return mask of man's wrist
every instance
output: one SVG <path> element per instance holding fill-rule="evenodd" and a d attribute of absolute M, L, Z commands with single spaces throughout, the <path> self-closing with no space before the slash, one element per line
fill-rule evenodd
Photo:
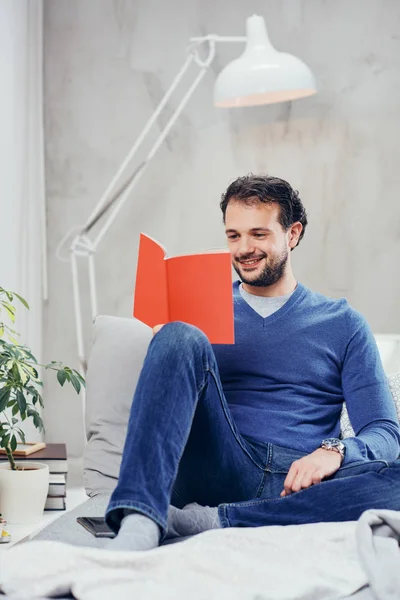
<path fill-rule="evenodd" d="M 320 448 L 326 451 L 333 451 L 337 453 L 341 456 L 341 464 L 343 461 L 345 456 L 345 452 L 346 448 L 342 441 L 337 438 L 325 438 L 321 443 Z"/>
<path fill-rule="evenodd" d="M 340 460 L 340 466 L 343 462 L 344 458 L 341 454 L 338 449 L 330 449 L 319 447 L 319 451 L 320 450 L 325 453 L 327 453 L 334 454 L 338 456 Z"/>

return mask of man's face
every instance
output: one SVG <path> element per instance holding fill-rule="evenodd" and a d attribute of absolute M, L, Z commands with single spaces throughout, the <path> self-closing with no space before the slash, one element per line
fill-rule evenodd
<path fill-rule="evenodd" d="M 233 266 L 243 283 L 251 286 L 264 287 L 277 283 L 284 275 L 289 252 L 288 235 L 284 230 L 278 220 L 280 208 L 276 203 L 264 204 L 259 202 L 250 205 L 232 200 L 227 207 L 225 217 L 226 233 Z"/>

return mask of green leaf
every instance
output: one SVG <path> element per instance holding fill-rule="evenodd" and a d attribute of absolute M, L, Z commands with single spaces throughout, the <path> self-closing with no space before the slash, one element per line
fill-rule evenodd
<path fill-rule="evenodd" d="M 18 424 L 18 419 L 14 417 L 12 419 L 12 423 L 14 426 L 17 422 Z"/>
<path fill-rule="evenodd" d="M 5 387 L 0 390 L 0 412 L 3 412 L 7 406 L 9 399 L 11 391 L 9 387 Z"/>
<path fill-rule="evenodd" d="M 30 365 L 24 362 L 25 363 L 21 363 L 21 366 L 24 371 L 28 374 L 28 376 L 36 380 L 38 379 L 38 373 L 37 369 Z"/>
<path fill-rule="evenodd" d="M 24 346 L 22 349 L 24 354 L 27 359 L 32 360 L 36 365 L 38 362 L 36 358 L 32 353 L 29 348 L 28 348 Z"/>
<path fill-rule="evenodd" d="M 9 327 L 9 326 L 2 322 L 1 324 L 4 328 L 6 333 L 7 332 L 9 334 L 15 334 L 17 337 L 20 334 L 13 329 Z"/>
<path fill-rule="evenodd" d="M 6 310 L 9 316 L 10 319 L 14 324 L 15 320 L 15 307 L 7 303 L 2 302 L 2 304 Z"/>
<path fill-rule="evenodd" d="M 27 403 L 25 398 L 23 394 L 20 390 L 18 390 L 16 396 L 16 401 L 17 399 L 18 406 L 20 413 L 24 413 L 26 411 Z"/>
<path fill-rule="evenodd" d="M 36 428 L 41 429 L 43 429 L 43 423 L 41 418 L 39 414 L 35 409 L 28 405 L 27 408 L 27 416 L 33 419 L 34 424 Z"/>
<path fill-rule="evenodd" d="M 12 452 L 14 452 L 16 450 L 17 446 L 17 440 L 14 434 L 13 434 L 10 441 L 10 444 Z"/>
<path fill-rule="evenodd" d="M 12 410 L 12 416 L 14 416 L 19 412 L 19 408 L 17 403 L 14 403 Z"/>
<path fill-rule="evenodd" d="M 72 373 L 70 375 L 70 380 L 76 392 L 79 394 L 81 386 L 81 385 L 78 378 Z"/>
<path fill-rule="evenodd" d="M 28 303 L 25 299 L 15 292 L 13 292 L 13 293 L 24 306 L 29 310 L 30 308 Z"/>
<path fill-rule="evenodd" d="M 81 384 L 85 387 L 86 387 L 86 383 L 84 378 L 83 378 L 79 372 L 74 369 L 73 372 L 79 380 Z"/>
<path fill-rule="evenodd" d="M 1 429 L 0 436 L 3 437 L 8 433 L 10 429 L 10 427 L 9 423 L 4 422 L 2 426 L 2 431 Z"/>
<path fill-rule="evenodd" d="M 16 429 L 21 441 L 25 444 L 26 442 L 26 440 L 24 432 L 19 428 Z"/>
<path fill-rule="evenodd" d="M 31 394 L 34 399 L 38 394 L 38 390 L 32 385 L 26 385 L 25 388 L 24 388 L 27 393 Z"/>
<path fill-rule="evenodd" d="M 42 431 L 44 429 L 43 426 L 43 422 L 39 414 L 37 412 L 33 415 L 33 419 L 34 425 L 39 431 Z"/>
<path fill-rule="evenodd" d="M 14 363 L 14 365 L 16 368 L 20 378 L 22 385 L 25 385 L 29 380 L 29 375 L 27 374 L 25 369 L 20 364 L 16 363 Z"/>
<path fill-rule="evenodd" d="M 61 386 L 63 386 L 66 380 L 67 376 L 66 372 L 64 369 L 57 371 L 57 379 Z"/>

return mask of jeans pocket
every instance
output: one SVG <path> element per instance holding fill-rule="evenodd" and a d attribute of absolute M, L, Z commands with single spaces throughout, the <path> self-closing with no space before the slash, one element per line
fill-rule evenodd
<path fill-rule="evenodd" d="M 269 462 L 269 458 L 271 453 L 270 449 L 271 443 L 264 444 L 242 434 L 241 437 L 245 442 L 247 450 L 251 456 L 254 462 L 259 468 L 263 472 L 267 470 Z"/>
<path fill-rule="evenodd" d="M 288 473 L 293 462 L 307 455 L 307 452 L 303 452 L 301 451 L 279 446 L 275 444 L 269 444 L 271 450 L 270 455 L 268 469 L 271 473 L 282 474 Z"/>

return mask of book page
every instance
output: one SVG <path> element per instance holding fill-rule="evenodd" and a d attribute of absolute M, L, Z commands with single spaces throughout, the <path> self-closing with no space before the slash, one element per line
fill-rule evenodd
<path fill-rule="evenodd" d="M 211 343 L 220 343 L 229 344 L 234 343 L 234 330 L 231 258 L 228 251 L 217 251 L 208 253 L 171 257 L 166 260 L 167 268 L 169 312 L 170 321 L 182 321 L 194 325 L 202 330 L 207 336 Z"/>
<path fill-rule="evenodd" d="M 136 278 L 133 316 L 153 328 L 156 324 L 163 324 L 169 322 L 166 266 L 165 255 L 165 251 L 163 247 L 154 240 L 141 232 L 140 237 L 138 260 Z"/>

